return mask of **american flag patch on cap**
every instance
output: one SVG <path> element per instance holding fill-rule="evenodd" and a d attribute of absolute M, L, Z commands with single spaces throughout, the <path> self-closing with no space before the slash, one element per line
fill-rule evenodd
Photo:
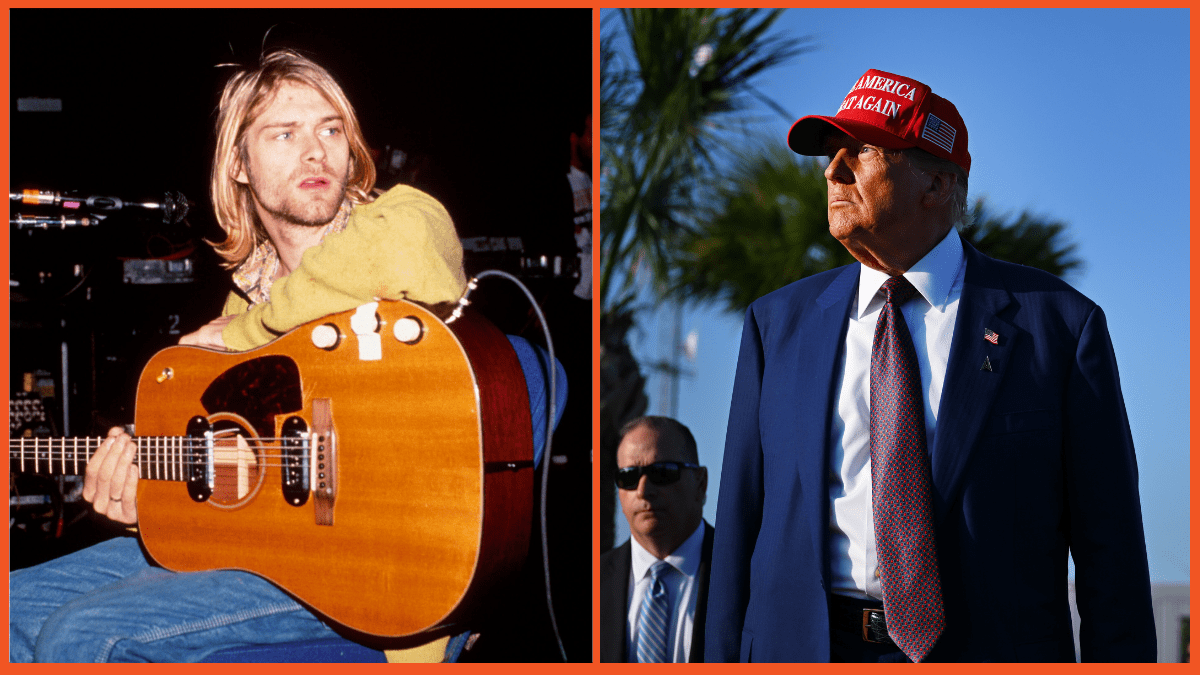
<path fill-rule="evenodd" d="M 921 137 L 930 141 L 947 152 L 952 154 L 956 134 L 956 130 L 951 126 L 939 118 L 932 114 L 927 114 Z"/>
<path fill-rule="evenodd" d="M 998 344 L 999 335 L 991 329 L 985 328 L 984 335 L 984 339 L 989 342 L 995 345 L 999 345 Z"/>

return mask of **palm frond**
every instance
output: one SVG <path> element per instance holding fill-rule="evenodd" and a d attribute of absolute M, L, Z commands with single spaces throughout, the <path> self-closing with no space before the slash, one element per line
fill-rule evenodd
<path fill-rule="evenodd" d="M 601 55 L 603 114 L 601 192 L 601 297 L 604 304 L 629 289 L 629 273 L 637 260 L 661 284 L 676 266 L 676 240 L 692 231 L 698 213 L 711 199 L 702 187 L 712 183 L 722 162 L 738 147 L 752 118 L 746 115 L 763 104 L 784 117 L 788 113 L 753 86 L 755 78 L 770 67 L 789 60 L 809 48 L 803 39 L 767 35 L 781 11 L 638 8 L 622 10 L 602 26 Z M 617 48 L 624 37 L 628 49 Z"/>

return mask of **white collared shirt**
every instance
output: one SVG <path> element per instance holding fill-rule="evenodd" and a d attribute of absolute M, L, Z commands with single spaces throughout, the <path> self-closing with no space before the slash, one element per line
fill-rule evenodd
<path fill-rule="evenodd" d="M 674 551 L 663 559 L 671 567 L 662 578 L 667 590 L 671 609 L 671 619 L 669 625 L 667 652 L 672 662 L 681 663 L 688 662 L 691 646 L 698 588 L 697 575 L 701 560 L 704 535 L 703 520 L 696 530 Z M 658 559 L 639 544 L 636 539 L 631 538 L 631 569 L 629 594 L 630 602 L 627 615 L 626 632 L 626 647 L 629 662 L 636 662 L 637 626 L 642 604 L 651 583 L 650 568 Z"/>
<path fill-rule="evenodd" d="M 857 293 L 852 305 L 846 335 L 830 441 L 829 465 L 830 531 L 828 540 L 833 592 L 854 597 L 881 599 L 872 509 L 870 446 L 870 366 L 874 332 L 884 298 L 879 289 L 889 276 L 862 265 Z M 927 452 L 933 448 L 940 400 L 963 283 L 965 263 L 961 238 L 953 227 L 945 238 L 904 275 L 918 291 L 901 309 L 916 351 L 924 397 Z"/>

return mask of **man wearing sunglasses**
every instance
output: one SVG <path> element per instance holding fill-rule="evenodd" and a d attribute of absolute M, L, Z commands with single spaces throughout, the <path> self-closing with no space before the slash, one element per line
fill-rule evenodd
<path fill-rule="evenodd" d="M 616 478 L 622 509 L 630 527 L 631 540 L 601 556 L 601 662 L 698 662 L 703 660 L 704 617 L 714 529 L 702 519 L 707 483 L 707 470 L 698 464 L 696 441 L 687 427 L 672 418 L 651 416 L 635 419 L 624 427 L 617 455 L 618 467 Z"/>

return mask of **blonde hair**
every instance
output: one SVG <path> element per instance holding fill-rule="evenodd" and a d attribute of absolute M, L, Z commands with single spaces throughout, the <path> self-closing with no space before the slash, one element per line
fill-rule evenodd
<path fill-rule="evenodd" d="M 285 81 L 307 85 L 319 92 L 342 115 L 351 155 L 350 170 L 345 196 L 355 205 L 372 201 L 371 191 L 376 180 L 376 171 L 354 110 L 341 88 L 327 70 L 292 50 L 280 50 L 263 55 L 257 68 L 241 70 L 233 75 L 225 85 L 219 105 L 216 148 L 210 182 L 210 191 L 218 223 L 226 233 L 225 241 L 209 242 L 224 260 L 223 266 L 230 269 L 240 266 L 267 236 L 258 218 L 250 187 L 234 179 L 243 170 L 246 159 L 245 133 L 273 99 L 276 92 Z"/>

